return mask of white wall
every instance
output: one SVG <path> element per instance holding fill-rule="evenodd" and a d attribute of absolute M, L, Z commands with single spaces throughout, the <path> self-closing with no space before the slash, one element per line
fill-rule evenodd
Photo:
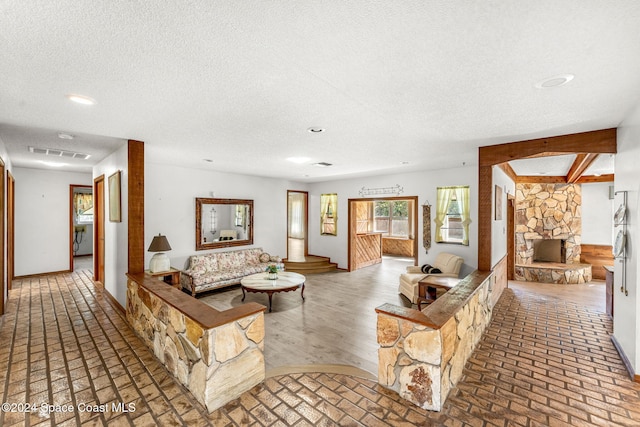
<path fill-rule="evenodd" d="M 581 243 L 585 244 L 602 245 L 613 245 L 613 227 L 614 201 L 609 198 L 609 187 L 615 185 L 611 182 L 604 182 L 602 183 L 594 183 L 582 184 L 582 234 Z"/>
<path fill-rule="evenodd" d="M 186 268 L 189 255 L 226 250 L 236 250 L 252 247 L 260 247 L 272 255 L 286 256 L 287 214 L 287 190 L 307 190 L 303 184 L 285 180 L 217 172 L 154 164 L 145 164 L 145 250 L 149 247 L 154 235 L 160 233 L 166 236 L 172 248 L 167 254 L 170 258 L 172 266 L 179 269 Z M 253 221 L 254 246 L 242 246 L 210 251 L 195 251 L 195 197 L 212 197 L 212 192 L 219 198 L 250 199 L 254 201 Z M 146 252 L 145 265 L 147 267 L 153 254 Z"/>
<path fill-rule="evenodd" d="M 12 173 L 15 179 L 15 275 L 19 276 L 70 270 L 70 236 L 69 232 L 70 216 L 70 184 L 89 185 L 93 182 L 90 174 L 36 169 L 14 168 Z"/>
<path fill-rule="evenodd" d="M 618 128 L 617 147 L 618 152 L 615 159 L 615 191 L 627 191 L 627 215 L 628 221 L 626 275 L 626 280 L 628 291 L 628 297 L 620 292 L 623 276 L 623 264 L 619 261 L 615 262 L 614 285 L 614 335 L 632 366 L 636 375 L 640 375 L 640 294 L 638 290 L 638 282 L 640 265 L 638 261 L 638 253 L 634 248 L 640 244 L 640 168 L 638 164 L 640 157 L 640 104 Z M 615 200 L 615 207 L 619 206 L 623 197 L 619 193 Z"/>
<path fill-rule="evenodd" d="M 492 244 L 491 265 L 494 266 L 507 254 L 507 207 L 508 194 L 515 195 L 515 184 L 510 177 L 503 172 L 499 167 L 494 166 L 492 169 L 492 178 L 493 182 L 492 195 L 492 211 L 491 215 L 492 221 Z M 502 189 L 502 220 L 496 220 L 495 211 L 496 206 L 495 199 L 495 189 L 496 185 Z"/>
<path fill-rule="evenodd" d="M 93 179 L 104 175 L 105 191 L 104 207 L 105 211 L 105 271 L 104 284 L 105 288 L 122 306 L 126 308 L 126 300 L 127 280 L 126 275 L 128 267 L 128 192 L 128 145 L 125 145 L 103 160 L 93 168 Z M 122 221 L 118 223 L 109 221 L 109 189 L 108 180 L 110 175 L 119 170 L 121 171 L 121 215 Z"/>
<path fill-rule="evenodd" d="M 465 261 L 464 274 L 477 267 L 478 235 L 477 231 L 478 213 L 478 178 L 477 165 L 465 167 L 401 174 L 331 181 L 309 184 L 309 254 L 330 257 L 333 262 L 337 262 L 340 268 L 348 268 L 348 199 L 360 199 L 359 190 L 363 187 L 371 188 L 401 186 L 404 190 L 401 196 L 418 196 L 418 210 L 419 214 L 417 235 L 418 239 L 419 265 L 432 262 L 440 252 L 449 252 L 463 257 Z M 437 187 L 455 185 L 466 185 L 470 186 L 471 217 L 469 246 L 440 243 L 434 241 L 435 222 L 434 224 Z M 320 195 L 324 193 L 338 193 L 338 236 L 320 236 Z M 432 206 L 431 212 L 432 230 L 432 247 L 426 254 L 423 246 L 422 206 L 427 200 Z"/>

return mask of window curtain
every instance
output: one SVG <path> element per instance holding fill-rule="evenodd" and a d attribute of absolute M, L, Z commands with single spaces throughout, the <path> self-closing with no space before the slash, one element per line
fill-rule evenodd
<path fill-rule="evenodd" d="M 436 215 L 434 220 L 436 225 L 435 242 L 441 242 L 445 240 L 442 234 L 442 227 L 444 223 L 446 216 L 448 205 L 451 198 L 454 193 L 454 187 L 438 187 L 437 190 Z"/>
<path fill-rule="evenodd" d="M 461 223 L 463 227 L 463 239 L 462 244 L 469 246 L 469 225 L 471 221 L 470 218 L 470 192 L 468 186 L 462 186 L 460 187 L 454 187 L 453 190 L 456 196 L 460 210 L 461 218 Z"/>
<path fill-rule="evenodd" d="M 288 226 L 288 236 L 292 238 L 303 239 L 305 238 L 305 222 L 304 213 L 305 193 L 289 193 L 288 214 L 289 221 Z"/>
<path fill-rule="evenodd" d="M 337 194 L 321 194 L 320 203 L 320 230 L 322 235 L 337 235 L 337 198 Z"/>

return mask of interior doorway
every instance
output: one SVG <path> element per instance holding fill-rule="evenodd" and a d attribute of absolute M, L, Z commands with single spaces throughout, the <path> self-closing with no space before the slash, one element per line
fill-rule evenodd
<path fill-rule="evenodd" d="M 93 262 L 93 241 L 94 229 L 93 225 L 94 219 L 93 187 L 89 185 L 70 185 L 70 241 L 69 245 L 70 253 L 70 270 L 73 271 L 77 269 L 91 269 Z"/>
<path fill-rule="evenodd" d="M 93 198 L 94 209 L 93 213 L 94 219 L 93 261 L 94 281 L 104 284 L 105 267 L 105 235 L 104 212 L 104 200 L 105 193 L 104 174 L 94 179 Z"/>
<path fill-rule="evenodd" d="M 5 263 L 5 220 L 4 222 L 5 214 L 5 193 L 4 189 L 5 179 L 5 166 L 4 161 L 0 158 L 0 189 L 3 191 L 0 191 L 0 266 L 0 316 L 4 314 L 5 304 Z"/>
<path fill-rule="evenodd" d="M 287 193 L 287 260 L 295 262 L 304 262 L 308 252 L 308 192 L 288 190 Z"/>
<path fill-rule="evenodd" d="M 7 170 L 7 287 L 10 291 L 12 286 L 12 281 L 14 277 L 15 265 L 14 253 L 15 251 L 14 247 L 15 243 L 15 180 L 12 174 Z"/>
<path fill-rule="evenodd" d="M 515 280 L 515 197 L 508 193 L 507 208 L 507 229 L 506 233 L 507 243 L 507 280 Z"/>
<path fill-rule="evenodd" d="M 417 196 L 376 198 L 349 199 L 348 226 L 348 270 L 352 271 L 375 264 L 383 262 L 385 256 L 401 257 L 411 261 L 414 266 L 418 264 L 418 200 Z"/>

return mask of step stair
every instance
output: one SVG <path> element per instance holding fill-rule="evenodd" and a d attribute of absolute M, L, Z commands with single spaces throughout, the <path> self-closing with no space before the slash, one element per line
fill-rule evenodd
<path fill-rule="evenodd" d="M 337 264 L 330 261 L 330 258 L 310 255 L 306 255 L 303 259 L 290 260 L 286 259 L 282 260 L 285 265 L 285 270 L 295 272 L 302 274 L 313 274 L 331 272 L 337 270 Z"/>

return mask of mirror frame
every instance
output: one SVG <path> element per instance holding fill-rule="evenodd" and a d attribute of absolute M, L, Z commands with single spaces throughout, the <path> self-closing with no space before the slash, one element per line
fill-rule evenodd
<path fill-rule="evenodd" d="M 253 234 L 253 200 L 237 199 L 200 198 L 195 198 L 195 230 L 196 250 L 204 250 L 237 246 L 252 245 L 254 237 Z M 203 228 L 201 222 L 203 205 L 212 205 L 212 204 L 235 205 L 249 205 L 248 224 L 249 239 L 239 240 L 230 240 L 215 242 L 202 242 L 202 230 Z"/>

